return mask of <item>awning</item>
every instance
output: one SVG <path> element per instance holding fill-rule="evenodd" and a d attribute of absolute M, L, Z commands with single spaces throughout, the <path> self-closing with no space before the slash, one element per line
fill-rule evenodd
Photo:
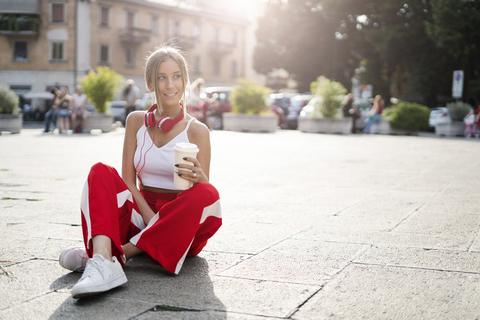
<path fill-rule="evenodd" d="M 51 99 L 53 98 L 53 94 L 49 92 L 43 91 L 45 92 L 29 92 L 24 95 L 23 94 L 23 98 L 28 99 Z"/>
<path fill-rule="evenodd" d="M 40 0 L 0 0 L 0 14 L 34 14 L 39 15 L 41 14 L 40 9 Z"/>

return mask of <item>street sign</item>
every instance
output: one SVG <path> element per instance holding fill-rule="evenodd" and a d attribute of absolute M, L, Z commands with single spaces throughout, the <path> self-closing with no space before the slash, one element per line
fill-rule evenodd
<path fill-rule="evenodd" d="M 463 83 L 464 75 L 463 70 L 455 70 L 453 73 L 452 93 L 452 97 L 454 98 L 458 98 L 458 99 L 462 98 L 463 90 Z"/>

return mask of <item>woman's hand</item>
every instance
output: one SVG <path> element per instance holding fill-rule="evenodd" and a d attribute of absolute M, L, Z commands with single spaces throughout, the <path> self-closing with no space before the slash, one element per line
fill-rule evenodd
<path fill-rule="evenodd" d="M 184 160 L 192 163 L 192 165 L 184 164 L 175 164 L 175 166 L 180 169 L 177 172 L 178 176 L 195 184 L 201 182 L 208 182 L 208 178 L 202 169 L 200 162 L 196 158 L 186 157 L 185 156 Z M 181 170 L 186 169 L 188 170 Z"/>

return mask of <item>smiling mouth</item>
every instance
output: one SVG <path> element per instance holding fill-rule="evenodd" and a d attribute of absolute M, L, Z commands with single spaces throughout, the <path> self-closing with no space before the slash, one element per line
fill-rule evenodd
<path fill-rule="evenodd" d="M 169 97 L 173 97 L 177 94 L 176 93 L 172 93 L 170 94 L 164 94 L 165 96 Z"/>

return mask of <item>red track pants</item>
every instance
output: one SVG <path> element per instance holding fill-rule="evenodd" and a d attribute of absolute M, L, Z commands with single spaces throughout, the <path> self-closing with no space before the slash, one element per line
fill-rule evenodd
<path fill-rule="evenodd" d="M 91 258 L 93 251 L 91 240 L 93 236 L 100 235 L 107 235 L 112 241 L 112 253 L 120 262 L 125 263 L 122 245 L 130 242 L 142 250 L 169 271 L 178 275 L 186 256 L 193 256 L 198 254 L 222 224 L 219 195 L 216 189 L 209 183 L 197 183 L 192 187 L 178 194 L 164 194 L 142 191 L 142 194 L 153 211 L 158 213 L 145 225 L 134 198 L 115 168 L 98 162 L 91 169 L 84 187 L 81 204 L 83 237 L 87 251 Z"/>

